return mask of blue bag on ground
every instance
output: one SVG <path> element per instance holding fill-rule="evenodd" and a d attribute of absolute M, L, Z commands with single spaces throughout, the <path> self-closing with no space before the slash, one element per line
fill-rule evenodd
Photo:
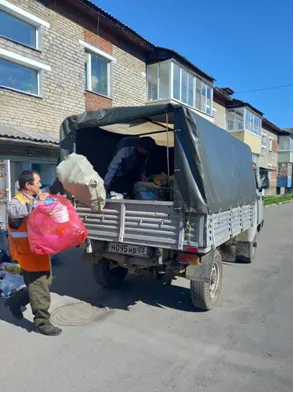
<path fill-rule="evenodd" d="M 18 274 L 11 274 L 7 272 L 1 270 L 0 275 L 0 288 L 1 296 L 3 297 L 7 297 L 11 296 L 14 292 L 16 292 L 25 287 L 25 284 L 22 275 Z"/>

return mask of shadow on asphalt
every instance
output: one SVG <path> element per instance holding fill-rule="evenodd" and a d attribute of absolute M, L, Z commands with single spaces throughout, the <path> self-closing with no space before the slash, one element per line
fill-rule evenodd
<path fill-rule="evenodd" d="M 138 302 L 142 302 L 149 306 L 163 309 L 168 308 L 189 312 L 205 312 L 195 308 L 192 304 L 190 296 L 190 289 L 176 285 L 177 280 L 173 280 L 173 285 L 169 286 L 163 285 L 148 272 L 143 272 L 138 275 L 128 275 L 123 284 L 119 287 L 115 289 L 105 289 L 98 285 L 95 281 L 92 274 L 92 263 L 82 261 L 82 250 L 74 249 L 61 254 L 53 265 L 53 283 L 50 291 L 59 295 L 68 297 L 91 304 L 97 307 L 106 307 L 112 309 L 128 310 Z M 4 299 L 0 299 L 0 319 L 25 329 L 29 332 L 34 331 L 34 324 L 26 319 L 18 321 L 13 318 L 9 311 L 4 305 Z M 234 264 L 224 262 L 225 265 L 234 266 Z"/>
<path fill-rule="evenodd" d="M 190 289 L 176 285 L 168 286 L 164 286 L 158 281 L 148 272 L 143 272 L 138 275 L 129 275 L 121 286 L 115 289 L 105 289 L 96 284 L 92 274 L 92 264 L 88 262 L 83 262 L 81 250 L 71 250 L 64 254 L 62 263 L 53 270 L 53 275 L 54 279 L 51 291 L 63 296 L 68 296 L 75 299 L 89 303 L 98 307 L 106 307 L 114 309 L 128 310 L 138 302 L 142 302 L 150 306 L 160 308 L 170 308 L 190 312 L 200 312 L 192 304 L 190 297 Z"/>
<path fill-rule="evenodd" d="M 19 321 L 14 318 L 11 314 L 9 310 L 9 309 L 4 306 L 5 300 L 6 299 L 1 298 L 0 301 L 0 320 L 1 320 L 14 325 L 20 328 L 22 328 L 30 332 L 34 331 L 34 324 L 30 321 L 24 318 L 23 320 Z"/>

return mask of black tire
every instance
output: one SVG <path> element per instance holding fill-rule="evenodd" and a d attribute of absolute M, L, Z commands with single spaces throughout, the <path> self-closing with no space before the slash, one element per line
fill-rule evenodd
<path fill-rule="evenodd" d="M 120 285 L 124 280 L 127 274 L 128 269 L 121 267 L 110 268 L 111 266 L 111 261 L 107 259 L 103 258 L 97 263 L 93 263 L 93 274 L 95 279 L 98 284 L 106 288 L 114 288 Z"/>
<path fill-rule="evenodd" d="M 220 253 L 216 250 L 213 262 L 211 273 L 211 279 L 209 283 L 206 282 L 194 281 L 191 280 L 190 285 L 190 289 L 191 299 L 194 306 L 199 309 L 206 311 L 210 310 L 214 307 L 218 300 L 220 293 L 222 283 L 223 271 L 222 259 Z"/>

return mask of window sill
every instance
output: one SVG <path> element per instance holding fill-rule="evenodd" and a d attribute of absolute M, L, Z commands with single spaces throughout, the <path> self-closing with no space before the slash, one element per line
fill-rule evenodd
<path fill-rule="evenodd" d="M 107 99 L 111 100 L 112 102 L 113 98 L 112 97 L 101 94 L 87 89 L 86 90 L 85 92 L 88 93 L 90 93 L 101 97 Z"/>
<path fill-rule="evenodd" d="M 28 96 L 33 97 L 39 99 L 43 99 L 43 97 L 32 93 L 26 92 L 16 89 L 0 85 L 0 89 L 8 90 L 9 91 L 18 93 Z"/>
<path fill-rule="evenodd" d="M 42 53 L 41 49 L 35 48 L 30 46 L 17 41 L 2 35 L 0 35 L 0 38 L 2 38 L 8 41 L 18 45 L 25 48 L 32 50 L 35 52 L 40 53 Z"/>

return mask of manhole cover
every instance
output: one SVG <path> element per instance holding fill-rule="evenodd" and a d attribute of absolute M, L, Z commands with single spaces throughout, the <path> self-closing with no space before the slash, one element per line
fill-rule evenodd
<path fill-rule="evenodd" d="M 98 308 L 91 305 L 87 303 L 77 302 L 79 303 L 72 303 L 61 306 L 54 310 L 51 315 L 51 321 L 56 324 L 60 326 L 78 326 L 87 325 L 96 322 L 101 318 L 104 317 L 108 310 L 104 308 Z"/>

